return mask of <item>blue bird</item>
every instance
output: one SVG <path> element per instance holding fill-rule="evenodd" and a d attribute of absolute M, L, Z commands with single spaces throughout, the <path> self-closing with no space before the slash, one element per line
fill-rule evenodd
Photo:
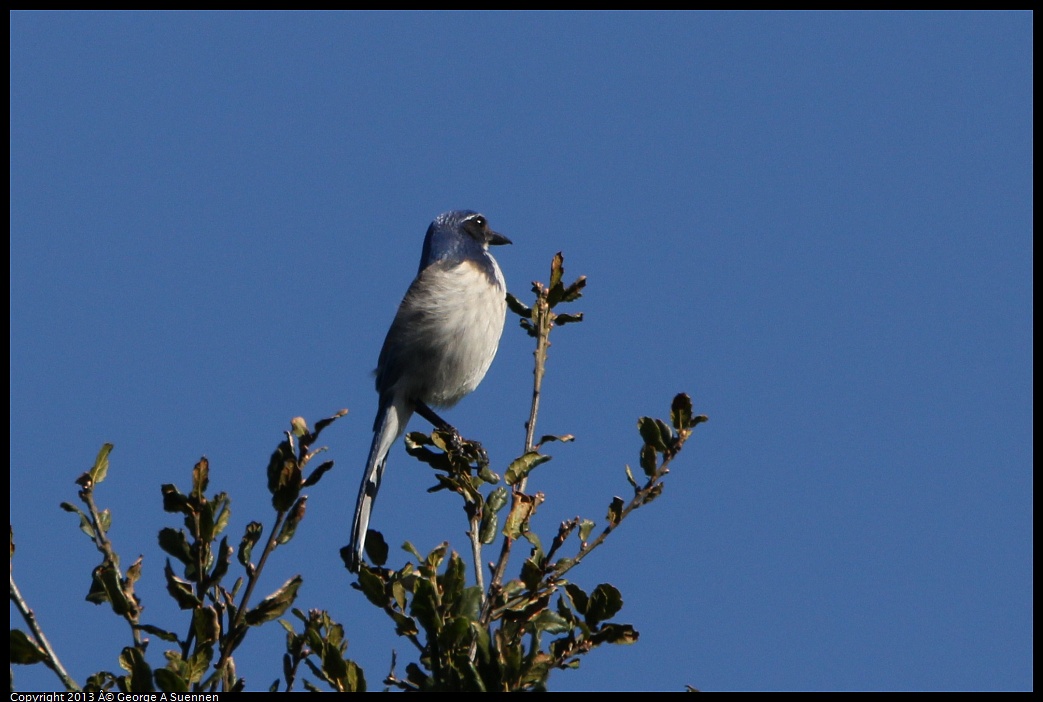
<path fill-rule="evenodd" d="M 513 243 L 506 237 L 490 229 L 485 216 L 471 210 L 443 212 L 431 224 L 426 233 L 418 273 L 401 302 L 382 347 L 375 373 L 379 404 L 374 426 L 374 435 L 358 497 L 346 562 L 350 571 L 357 573 L 362 562 L 369 521 L 391 446 L 401 436 L 414 411 L 440 428 L 451 428 L 430 407 L 450 407 L 474 390 L 484 377 L 496 353 L 505 320 L 507 288 L 498 264 L 487 247 Z"/>

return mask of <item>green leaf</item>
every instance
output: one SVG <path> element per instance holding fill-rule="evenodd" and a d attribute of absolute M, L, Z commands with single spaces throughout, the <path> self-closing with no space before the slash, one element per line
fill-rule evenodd
<path fill-rule="evenodd" d="M 436 445 L 435 440 L 432 435 L 427 434 L 423 432 L 416 431 L 406 433 L 405 438 L 406 447 L 432 446 Z"/>
<path fill-rule="evenodd" d="M 480 461 L 478 465 L 478 477 L 484 482 L 488 484 L 497 484 L 500 480 L 500 476 L 491 470 L 488 465 Z"/>
<path fill-rule="evenodd" d="M 366 692 L 367 688 L 363 669 L 353 661 L 347 660 L 347 670 L 342 684 L 345 692 Z"/>
<path fill-rule="evenodd" d="M 630 624 L 621 624 L 607 623 L 592 635 L 591 640 L 597 645 L 604 643 L 622 644 L 627 645 L 635 643 L 639 639 L 639 634 Z"/>
<path fill-rule="evenodd" d="M 189 680 L 194 683 L 200 681 L 209 668 L 210 665 L 213 660 L 214 650 L 212 646 L 207 645 L 199 647 L 186 662 L 186 674 Z"/>
<path fill-rule="evenodd" d="M 552 289 L 556 286 L 560 286 L 563 275 L 563 255 L 560 251 L 555 254 L 552 260 L 551 274 L 548 289 Z"/>
<path fill-rule="evenodd" d="M 584 519 L 580 523 L 579 535 L 581 542 L 586 543 L 588 540 L 590 534 L 595 526 L 595 524 L 592 520 Z"/>
<path fill-rule="evenodd" d="M 214 497 L 213 503 L 217 512 L 216 518 L 214 519 L 213 534 L 211 538 L 215 538 L 225 530 L 230 519 L 231 514 L 230 505 L 230 500 L 225 493 L 220 493 Z"/>
<path fill-rule="evenodd" d="M 520 597 L 525 590 L 524 584 L 520 580 L 516 579 L 504 583 L 502 587 L 502 600 L 506 601 L 515 598 Z"/>
<path fill-rule="evenodd" d="M 176 530 L 167 526 L 159 531 L 158 540 L 159 545 L 163 551 L 172 556 L 184 564 L 187 565 L 193 562 L 193 558 L 187 538 L 183 530 Z"/>
<path fill-rule="evenodd" d="M 587 281 L 586 276 L 581 276 L 565 290 L 563 295 L 562 300 L 566 302 L 571 302 L 581 297 L 583 288 L 586 286 Z"/>
<path fill-rule="evenodd" d="M 358 575 L 358 584 L 359 588 L 365 596 L 371 603 L 380 608 L 384 608 L 388 603 L 388 598 L 385 592 L 384 583 L 378 575 L 368 568 L 362 567 Z"/>
<path fill-rule="evenodd" d="M 505 520 L 504 527 L 502 531 L 503 535 L 513 540 L 519 538 L 526 529 L 527 522 L 534 508 L 534 499 L 530 496 L 518 493 L 518 497 L 512 506 Z"/>
<path fill-rule="evenodd" d="M 335 646 L 324 646 L 322 653 L 322 669 L 329 679 L 336 681 L 345 677 L 347 673 L 347 664 L 340 652 Z"/>
<path fill-rule="evenodd" d="M 174 573 L 168 558 L 165 566 L 164 573 L 166 581 L 168 593 L 175 599 L 180 609 L 185 610 L 194 609 L 202 604 L 196 596 L 190 583 L 177 577 Z"/>
<path fill-rule="evenodd" d="M 591 594 L 585 614 L 585 620 L 591 628 L 613 616 L 622 608 L 623 602 L 620 592 L 613 586 L 609 584 L 599 584 Z"/>
<path fill-rule="evenodd" d="M 259 522 L 253 521 L 248 524 L 238 550 L 238 562 L 245 567 L 249 565 L 252 549 L 261 538 L 263 527 Z"/>
<path fill-rule="evenodd" d="M 437 591 L 432 583 L 425 579 L 419 579 L 417 583 L 410 609 L 410 613 L 420 624 L 424 629 L 429 639 L 437 637 L 443 623 L 438 603 Z"/>
<path fill-rule="evenodd" d="M 647 417 L 641 417 L 638 422 L 639 431 L 644 442 L 661 452 L 666 450 L 666 445 L 661 435 L 659 426 L 653 418 Z"/>
<path fill-rule="evenodd" d="M 117 678 L 110 672 L 106 671 L 102 671 L 87 677 L 84 687 L 84 691 L 98 693 L 105 691 L 111 691 L 112 687 L 117 684 Z"/>
<path fill-rule="evenodd" d="M 155 670 L 153 674 L 156 684 L 160 691 L 170 693 L 180 693 L 187 692 L 189 688 L 189 682 L 174 671 L 167 668 L 161 668 Z"/>
<path fill-rule="evenodd" d="M 490 493 L 487 498 L 485 504 L 485 511 L 498 512 L 507 504 L 509 493 L 507 489 L 503 486 L 499 486 Z"/>
<path fill-rule="evenodd" d="M 96 485 L 103 481 L 106 477 L 109 466 L 109 455 L 114 447 L 112 443 L 106 443 L 101 448 L 92 467 L 88 473 L 92 481 Z"/>
<path fill-rule="evenodd" d="M 283 523 L 276 540 L 278 544 L 287 544 L 293 537 L 299 524 L 305 515 L 306 509 L 307 496 L 301 496 L 294 504 Z"/>
<path fill-rule="evenodd" d="M 483 512 L 481 522 L 479 528 L 479 542 L 487 545 L 492 543 L 496 538 L 498 527 L 499 517 L 496 512 L 487 509 Z"/>
<path fill-rule="evenodd" d="M 217 642 L 221 632 L 221 627 L 217 611 L 212 607 L 199 607 L 193 611 L 193 631 L 199 644 L 205 645 Z"/>
<path fill-rule="evenodd" d="M 177 634 L 152 625 L 140 625 L 138 628 L 164 641 L 171 642 L 177 642 L 178 638 Z"/>
<path fill-rule="evenodd" d="M 272 496 L 273 507 L 279 512 L 286 512 L 297 499 L 303 482 L 301 469 L 289 441 L 282 441 L 271 455 L 267 471 L 268 481 L 268 488 Z"/>
<path fill-rule="evenodd" d="M 439 633 L 438 640 L 439 646 L 445 650 L 451 650 L 464 647 L 470 645 L 471 635 L 471 622 L 467 619 L 463 617 L 454 617 L 449 620 Z"/>
<path fill-rule="evenodd" d="M 420 553 L 412 543 L 407 541 L 402 544 L 401 548 L 408 553 L 409 553 L 415 558 L 418 563 L 422 563 L 424 559 Z"/>
<path fill-rule="evenodd" d="M 526 531 L 523 536 L 533 547 L 532 557 L 536 560 L 537 563 L 542 562 L 544 558 L 544 552 L 541 541 L 537 533 L 530 531 Z"/>
<path fill-rule="evenodd" d="M 536 445 L 537 449 L 546 443 L 557 441 L 560 442 L 571 442 L 575 440 L 574 436 L 570 434 L 563 435 L 545 435 L 540 438 Z"/>
<path fill-rule="evenodd" d="M 198 499 L 199 504 L 197 524 L 198 531 L 192 532 L 198 534 L 198 542 L 208 544 L 215 538 L 214 530 L 215 520 L 215 503 L 209 502 L 204 496 Z"/>
<path fill-rule="evenodd" d="M 664 442 L 669 449 L 675 442 L 676 438 L 672 429 L 667 423 L 659 419 L 655 419 L 656 424 L 660 431 L 660 434 Z"/>
<path fill-rule="evenodd" d="M 127 692 L 135 693 L 152 692 L 154 688 L 152 680 L 152 670 L 145 660 L 141 651 L 133 647 L 125 647 L 119 657 L 119 666 L 128 672 Z"/>
<path fill-rule="evenodd" d="M 395 579 L 391 584 L 391 597 L 398 609 L 404 611 L 407 606 L 407 591 L 402 579 Z M 399 572 L 400 576 L 405 575 L 406 568 Z M 413 579 L 408 580 L 410 587 L 412 587 Z M 411 596 L 411 589 L 408 592 Z"/>
<path fill-rule="evenodd" d="M 432 549 L 426 557 L 421 563 L 421 567 L 426 567 L 430 573 L 436 572 L 444 560 L 448 547 L 448 542 L 442 542 L 441 544 Z"/>
<path fill-rule="evenodd" d="M 509 291 L 506 295 L 506 300 L 508 308 L 513 312 L 523 318 L 531 318 L 531 308 L 521 302 L 512 294 Z"/>
<path fill-rule="evenodd" d="M 191 496 L 200 502 L 205 499 L 205 492 L 209 483 L 209 462 L 204 455 L 195 465 L 192 472 L 192 479 L 193 487 Z"/>
<path fill-rule="evenodd" d="M 128 613 L 131 609 L 131 605 L 122 589 L 117 569 L 110 564 L 106 563 L 94 569 L 92 576 L 92 587 L 87 597 L 88 601 L 99 604 L 108 600 L 115 614 L 122 616 Z"/>
<path fill-rule="evenodd" d="M 332 645 L 337 646 L 343 650 L 347 649 L 347 643 L 344 637 L 344 630 L 343 626 L 333 621 L 329 616 L 327 612 L 322 611 L 322 620 L 327 632 L 327 641 Z"/>
<path fill-rule="evenodd" d="M 139 557 L 128 569 L 125 579 L 127 584 L 131 586 L 139 580 L 140 580 L 143 559 L 143 555 Z"/>
<path fill-rule="evenodd" d="M 217 585 L 223 578 L 227 574 L 231 561 L 233 550 L 227 543 L 227 537 L 223 537 L 217 551 L 217 555 L 216 564 L 208 580 L 209 585 Z"/>
<path fill-rule="evenodd" d="M 392 612 L 390 616 L 396 624 L 395 631 L 396 635 L 401 636 L 416 636 L 419 632 L 419 628 L 417 622 L 414 618 L 398 612 Z"/>
<path fill-rule="evenodd" d="M 530 590 L 536 590 L 542 578 L 542 571 L 537 563 L 530 557 L 523 562 L 521 570 L 520 577 L 526 588 Z"/>
<path fill-rule="evenodd" d="M 378 567 L 382 567 L 386 564 L 389 553 L 389 547 L 383 536 L 379 531 L 373 530 L 367 530 L 367 534 L 365 544 L 365 551 L 371 562 Z"/>
<path fill-rule="evenodd" d="M 687 394 L 681 393 L 674 397 L 671 406 L 671 411 L 670 416 L 673 427 L 679 432 L 692 426 L 692 406 L 691 399 Z"/>
<path fill-rule="evenodd" d="M 107 509 L 99 511 L 98 516 L 97 525 L 103 534 L 108 532 L 111 526 L 111 511 Z"/>
<path fill-rule="evenodd" d="M 456 445 L 457 441 L 457 437 L 450 429 L 435 428 L 430 435 L 431 445 L 435 446 L 440 452 L 449 452 L 452 445 Z"/>
<path fill-rule="evenodd" d="M 423 690 L 428 688 L 430 679 L 416 663 L 412 662 L 406 665 L 407 680 L 415 685 L 418 689 Z"/>
<path fill-rule="evenodd" d="M 29 665 L 45 661 L 49 658 L 42 648 L 41 648 L 23 632 L 17 629 L 10 629 L 10 663 L 15 664 Z"/>
<path fill-rule="evenodd" d="M 61 502 L 60 507 L 65 511 L 78 514 L 80 518 L 80 529 L 89 537 L 93 540 L 95 537 L 95 533 L 90 520 L 84 512 L 75 506 L 67 502 Z"/>
<path fill-rule="evenodd" d="M 507 489 L 501 485 L 492 491 L 486 499 L 479 532 L 481 544 L 490 544 L 495 540 L 499 521 L 498 514 L 507 503 L 509 494 Z"/>
<path fill-rule="evenodd" d="M 570 632 L 572 627 L 568 620 L 559 614 L 548 609 L 542 611 L 533 619 L 533 623 L 538 630 L 553 634 L 564 634 Z"/>
<path fill-rule="evenodd" d="M 193 510 L 189 503 L 188 497 L 183 494 L 172 484 L 165 484 L 161 486 L 161 491 L 163 499 L 163 508 L 165 512 L 176 513 L 191 514 Z"/>
<path fill-rule="evenodd" d="M 632 473 L 629 465 L 625 465 L 625 472 L 626 478 L 628 482 L 635 490 L 639 489 L 638 485 Z"/>
<path fill-rule="evenodd" d="M 583 313 L 570 314 L 562 313 L 556 313 L 554 317 L 554 324 L 557 326 L 563 326 L 567 324 L 582 322 L 584 317 Z"/>
<path fill-rule="evenodd" d="M 317 484 L 323 475 L 334 467 L 334 462 L 331 460 L 323 463 L 310 474 L 303 484 L 302 487 L 306 488 Z"/>
<path fill-rule="evenodd" d="M 405 438 L 405 445 L 408 454 L 420 461 L 440 470 L 449 471 L 452 464 L 445 452 L 445 440 L 435 432 L 430 436 L 421 432 L 408 432 Z M 442 452 L 436 452 L 426 448 L 431 445 L 437 448 Z"/>
<path fill-rule="evenodd" d="M 283 485 L 283 475 L 284 467 L 287 462 L 295 462 L 296 458 L 293 453 L 293 449 L 289 441 L 282 441 L 277 446 L 270 457 L 268 466 L 266 472 L 269 492 L 273 494 Z"/>
<path fill-rule="evenodd" d="M 297 592 L 303 581 L 300 575 L 296 575 L 285 583 L 277 590 L 263 600 L 254 608 L 245 614 L 245 623 L 250 626 L 256 626 L 277 619 L 292 605 L 297 596 Z"/>
<path fill-rule="evenodd" d="M 444 604 L 450 605 L 461 596 L 465 585 L 466 577 L 466 567 L 462 558 L 454 551 L 449 558 L 444 575 L 441 578 L 442 599 Z"/>
<path fill-rule="evenodd" d="M 92 573 L 91 584 L 88 593 L 85 598 L 88 602 L 99 605 L 109 601 L 108 592 L 100 576 L 100 572 L 103 566 L 98 566 Z"/>
<path fill-rule="evenodd" d="M 524 454 L 513 461 L 508 467 L 505 474 L 505 482 L 509 485 L 514 485 L 520 482 L 524 478 L 537 466 L 552 459 L 550 456 L 544 455 L 534 451 L 529 451 Z"/>
<path fill-rule="evenodd" d="M 624 506 L 624 502 L 621 497 L 616 496 L 612 500 L 609 507 L 607 515 L 607 519 L 610 525 L 614 526 L 618 524 L 622 518 L 622 513 Z"/>
<path fill-rule="evenodd" d="M 562 557 L 557 560 L 553 565 L 554 569 L 559 572 L 569 569 L 573 567 L 575 563 L 575 559 L 567 557 Z"/>
<path fill-rule="evenodd" d="M 589 599 L 588 595 L 577 585 L 573 583 L 566 583 L 565 588 L 566 592 L 575 610 L 581 614 L 585 615 L 588 607 Z"/>
<path fill-rule="evenodd" d="M 655 448 L 651 445 L 646 443 L 641 448 L 639 461 L 642 469 L 646 476 L 650 478 L 656 475 L 658 465 L 657 460 L 657 454 Z"/>
<path fill-rule="evenodd" d="M 304 436 L 309 432 L 306 420 L 302 417 L 294 417 L 291 421 L 291 433 L 298 438 Z"/>
<path fill-rule="evenodd" d="M 459 598 L 455 601 L 452 609 L 452 613 L 457 616 L 465 617 L 475 622 L 479 617 L 483 591 L 475 585 L 468 588 L 464 588 Z"/>
<path fill-rule="evenodd" d="M 319 420 L 316 424 L 315 430 L 312 436 L 317 438 L 322 431 L 328 426 L 340 418 L 348 414 L 348 409 L 342 409 L 333 416 Z"/>

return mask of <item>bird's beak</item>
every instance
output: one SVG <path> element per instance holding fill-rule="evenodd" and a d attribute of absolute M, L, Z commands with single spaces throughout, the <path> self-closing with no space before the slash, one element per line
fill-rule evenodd
<path fill-rule="evenodd" d="M 489 245 L 504 245 L 513 243 L 511 240 L 503 235 L 489 229 L 487 241 Z"/>

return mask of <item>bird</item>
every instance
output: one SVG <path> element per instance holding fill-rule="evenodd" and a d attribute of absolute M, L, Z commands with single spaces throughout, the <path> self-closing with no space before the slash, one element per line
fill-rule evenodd
<path fill-rule="evenodd" d="M 488 246 L 511 244 L 511 240 L 491 229 L 484 214 L 470 210 L 452 210 L 438 215 L 429 226 L 423 244 L 418 273 L 403 297 L 380 351 L 374 380 L 379 399 L 372 441 L 357 500 L 350 543 L 344 559 L 350 572 L 360 572 L 370 518 L 392 444 L 402 435 L 414 411 L 439 428 L 455 430 L 430 408 L 449 408 L 476 389 L 488 371 L 498 348 L 506 313 L 506 282 Z"/>

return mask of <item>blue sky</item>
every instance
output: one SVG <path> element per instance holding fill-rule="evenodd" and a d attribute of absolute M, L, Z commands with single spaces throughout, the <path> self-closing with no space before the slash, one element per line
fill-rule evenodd
<path fill-rule="evenodd" d="M 542 433 L 575 434 L 529 482 L 548 496 L 534 524 L 547 541 L 559 521 L 580 515 L 601 521 L 611 496 L 628 492 L 622 465 L 637 461 L 636 417 L 666 414 L 672 395 L 685 390 L 709 418 L 675 464 L 662 498 L 629 521 L 572 576 L 583 588 L 613 582 L 626 603 L 618 618 L 641 631 L 637 645 L 600 649 L 549 681 L 557 690 L 938 689 L 1032 689 L 1033 603 L 1032 16 L 1026 13 L 577 14 L 15 13 L 10 16 L 11 519 L 18 547 L 13 574 L 74 677 L 115 667 L 127 631 L 110 612 L 83 601 L 97 555 L 58 502 L 75 500 L 75 479 L 106 441 L 116 444 L 99 502 L 114 509 L 112 537 L 127 563 L 143 553 L 145 621 L 181 627 L 164 588 L 155 532 L 176 522 L 160 510 L 160 484 L 186 485 L 201 454 L 211 460 L 212 488 L 232 494 L 232 540 L 252 518 L 270 522 L 264 472 L 269 454 L 294 415 L 314 420 L 350 409 L 322 438 L 337 466 L 314 490 L 297 539 L 270 560 L 262 592 L 301 572 L 300 607 L 323 607 L 346 626 L 350 653 L 378 689 L 394 649 L 409 656 L 383 616 L 354 591 L 340 561 L 377 403 L 370 373 L 395 310 L 416 269 L 425 228 L 444 209 L 477 209 L 515 244 L 495 251 L 511 291 L 522 298 L 563 250 L 567 276 L 588 275 L 584 323 L 555 332 L 539 425 Z M 531 384 L 530 341 L 509 318 L 496 360 L 481 387 L 446 416 L 468 436 L 482 440 L 500 470 L 521 450 Z M 394 450 L 372 523 L 393 546 L 408 539 L 425 551 L 446 538 L 466 553 L 462 512 L 398 446 Z M 238 658 L 250 689 L 264 689 L 278 674 L 282 634 L 256 630 Z M 52 690 L 58 682 L 42 668 L 16 669 L 21 690 Z"/>

